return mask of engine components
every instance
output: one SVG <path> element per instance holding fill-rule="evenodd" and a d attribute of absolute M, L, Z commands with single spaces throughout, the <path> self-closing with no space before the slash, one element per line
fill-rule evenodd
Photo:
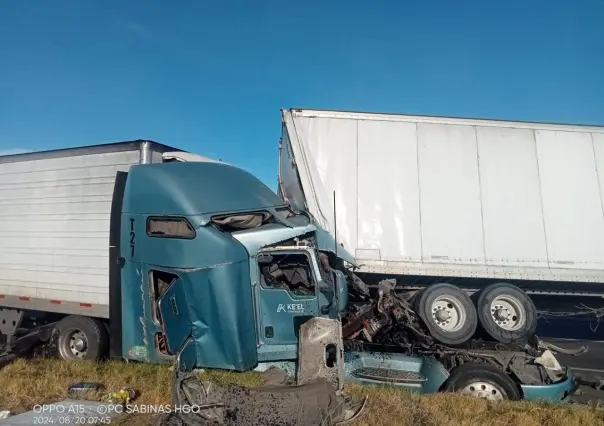
<path fill-rule="evenodd" d="M 485 288 L 470 298 L 467 293 L 456 286 L 446 283 L 433 284 L 414 294 L 410 292 L 395 292 L 396 280 L 386 279 L 377 283 L 377 296 L 367 302 L 362 302 L 352 307 L 343 320 L 343 335 L 345 339 L 354 339 L 358 337 L 369 343 L 399 344 L 403 345 L 421 343 L 430 345 L 434 343 L 452 347 L 458 347 L 470 342 L 476 335 L 477 330 L 489 340 L 501 343 L 516 343 L 523 345 L 536 330 L 537 320 L 536 308 L 531 299 L 518 287 L 504 283 L 493 284 Z M 359 289 L 364 296 L 368 296 L 367 286 L 354 274 L 349 274 L 349 285 L 357 294 Z"/>

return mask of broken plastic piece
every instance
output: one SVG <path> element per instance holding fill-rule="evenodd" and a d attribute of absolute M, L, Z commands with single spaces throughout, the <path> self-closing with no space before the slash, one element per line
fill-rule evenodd
<path fill-rule="evenodd" d="M 562 368 L 558 361 L 549 349 L 544 351 L 542 355 L 534 359 L 535 363 L 541 364 L 547 369 L 552 370 L 558 372 L 562 371 Z"/>
<path fill-rule="evenodd" d="M 97 391 L 101 390 L 103 387 L 103 385 L 99 383 L 93 382 L 81 382 L 74 384 L 69 387 L 69 391 L 70 393 L 74 392 Z"/>
<path fill-rule="evenodd" d="M 107 393 L 103 395 L 103 400 L 109 402 L 113 404 L 128 404 L 138 396 L 138 392 L 131 388 L 126 388 L 124 389 L 120 389 L 120 391 Z"/>

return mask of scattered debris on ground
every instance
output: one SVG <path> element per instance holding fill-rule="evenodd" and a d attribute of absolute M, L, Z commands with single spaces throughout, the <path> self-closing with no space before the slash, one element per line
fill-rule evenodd
<path fill-rule="evenodd" d="M 540 404 L 523 402 L 492 404 L 487 401 L 450 394 L 418 395 L 387 387 L 366 388 L 352 385 L 345 388 L 346 394 L 358 400 L 368 395 L 367 408 L 360 419 L 353 423 L 354 426 L 432 426 L 476 426 L 487 424 L 494 426 L 515 424 L 521 426 L 539 426 L 604 425 L 604 413 L 594 407 Z M 15 415 L 32 409 L 35 404 L 48 404 L 74 397 L 68 393 L 70 386 L 82 382 L 95 382 L 103 385 L 103 390 L 88 392 L 84 398 L 101 402 L 104 392 L 130 388 L 137 390 L 141 394 L 133 401 L 135 405 L 160 405 L 173 404 L 170 389 L 172 370 L 167 366 L 137 363 L 113 362 L 95 364 L 83 362 L 67 362 L 51 359 L 19 360 L 0 370 L 0 381 L 3 387 L 0 397 L 0 411 L 7 410 Z M 239 373 L 207 370 L 200 374 L 202 381 L 224 386 L 234 384 L 246 387 L 258 387 L 264 383 L 263 376 L 256 373 Z M 156 423 L 161 416 L 154 414 L 127 414 L 112 421 L 111 425 L 126 426 L 147 426 Z M 278 378 L 270 384 L 279 385 Z"/>
<path fill-rule="evenodd" d="M 295 426 L 324 426 L 337 425 L 359 417 L 365 405 L 366 399 L 356 402 L 340 393 L 327 380 L 319 379 L 301 386 L 292 386 L 288 384 L 285 372 L 274 367 L 261 374 L 265 383 L 260 386 L 251 388 L 234 384 L 218 385 L 202 379 L 196 373 L 173 373 L 173 402 L 175 406 L 208 407 L 193 413 L 173 413 L 157 423 L 163 425 L 167 420 L 170 424 L 193 425 L 201 425 L 214 424 L 228 426 Z"/>

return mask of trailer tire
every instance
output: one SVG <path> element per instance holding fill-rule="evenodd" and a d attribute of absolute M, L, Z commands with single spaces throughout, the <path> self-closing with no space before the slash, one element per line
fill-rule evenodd
<path fill-rule="evenodd" d="M 63 318 L 56 326 L 55 341 L 54 343 L 58 357 L 63 360 L 80 360 L 97 361 L 106 357 L 109 347 L 109 335 L 105 326 L 101 320 L 80 316 L 73 315 Z"/>
<path fill-rule="evenodd" d="M 478 314 L 480 332 L 500 343 L 524 343 L 535 333 L 537 326 L 537 310 L 531 298 L 522 290 L 514 285 L 506 283 L 493 283 L 472 296 L 475 301 Z"/>
<path fill-rule="evenodd" d="M 441 283 L 427 287 L 416 297 L 415 306 L 416 311 L 428 329 L 431 336 L 440 343 L 451 346 L 461 345 L 471 339 L 476 331 L 478 322 L 477 313 L 471 299 L 464 291 L 453 285 L 446 283 Z"/>
<path fill-rule="evenodd" d="M 521 399 L 521 393 L 516 383 L 504 372 L 500 369 L 492 365 L 483 363 L 465 363 L 454 368 L 441 390 L 447 392 L 459 392 L 463 395 L 484 398 L 491 401 L 516 400 Z"/>

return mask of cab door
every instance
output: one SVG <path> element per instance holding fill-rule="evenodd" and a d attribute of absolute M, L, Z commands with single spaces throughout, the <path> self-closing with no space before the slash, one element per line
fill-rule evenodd
<path fill-rule="evenodd" d="M 186 300 L 183 283 L 181 279 L 177 278 L 171 284 L 165 292 L 161 296 L 158 303 L 161 314 L 162 323 L 168 349 L 171 354 L 176 354 L 183 346 L 185 342 L 192 332 L 192 325 Z"/>
<path fill-rule="evenodd" d="M 258 257 L 260 278 L 259 282 L 260 338 L 261 342 L 266 345 L 297 345 L 300 326 L 311 318 L 319 315 L 317 291 L 317 283 L 312 259 L 309 252 L 302 250 L 298 251 L 275 251 Z"/>

